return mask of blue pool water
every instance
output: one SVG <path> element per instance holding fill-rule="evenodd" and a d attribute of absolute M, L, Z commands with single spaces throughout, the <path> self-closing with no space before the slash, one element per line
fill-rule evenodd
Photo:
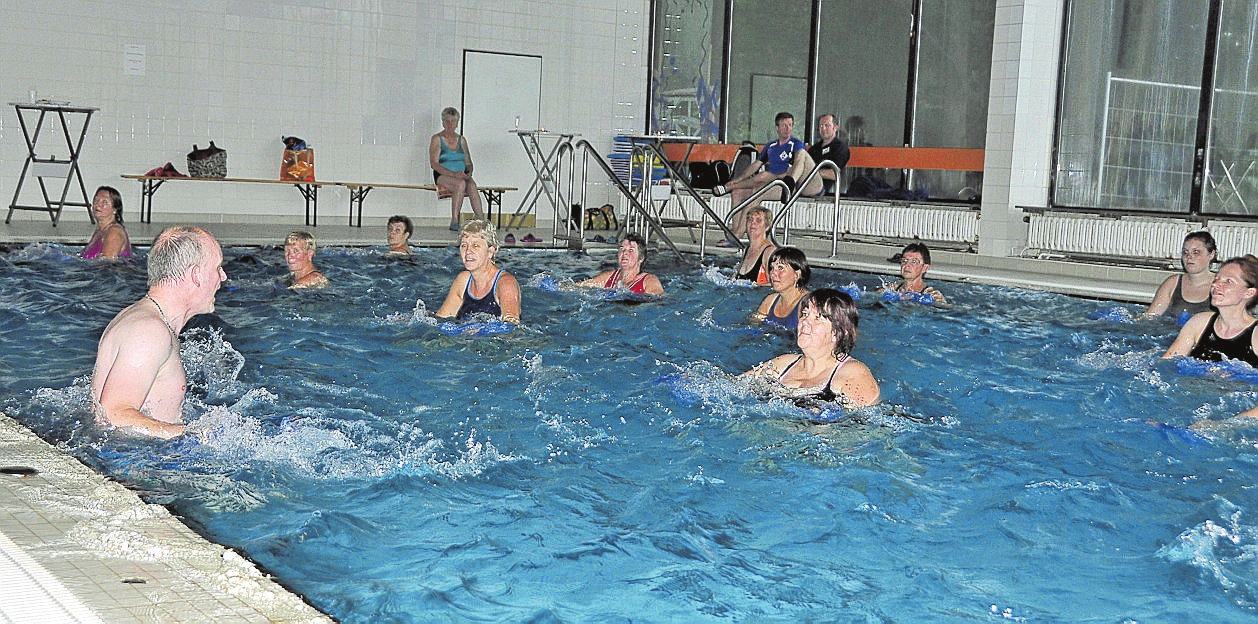
<path fill-rule="evenodd" d="M 1 408 L 62 448 L 180 514 L 209 538 L 240 550 L 332 616 L 347 622 L 975 622 L 1250 622 L 1258 612 L 1258 434 L 1242 427 L 1207 443 L 1145 420 L 1185 425 L 1198 418 L 1225 418 L 1258 402 L 1257 386 L 1240 380 L 1182 374 L 1158 357 L 1178 329 L 1172 321 L 1122 322 L 1139 307 L 980 285 L 945 284 L 952 310 L 879 302 L 877 276 L 818 270 L 812 284 L 863 287 L 861 337 L 855 353 L 881 381 L 883 405 L 836 425 L 812 425 L 794 407 L 758 398 L 730 375 L 794 347 L 790 336 L 749 330 L 744 319 L 766 291 L 726 285 L 713 267 L 654 260 L 669 295 L 662 301 L 632 304 L 581 292 L 548 292 L 534 286 L 542 273 L 560 281 L 592 275 L 612 257 L 504 250 L 499 260 L 524 283 L 524 326 L 505 336 L 467 338 L 444 335 L 424 312 L 438 307 L 459 264 L 452 249 L 424 250 L 415 262 L 382 259 L 378 250 L 321 249 L 316 262 L 335 284 L 327 291 L 294 293 L 275 286 L 285 270 L 279 249 L 229 249 L 217 315 L 199 318 L 184 335 L 193 440 L 158 442 L 102 431 L 90 422 L 86 389 L 97 336 L 113 314 L 145 292 L 140 267 L 85 265 L 63 247 L 43 245 L 8 251 L 0 263 Z"/>

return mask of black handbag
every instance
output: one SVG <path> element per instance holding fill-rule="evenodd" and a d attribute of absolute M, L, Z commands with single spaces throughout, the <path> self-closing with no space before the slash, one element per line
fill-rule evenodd
<path fill-rule="evenodd" d="M 227 174 L 227 153 L 225 149 L 219 148 L 211 141 L 208 148 L 200 149 L 194 143 L 193 150 L 187 154 L 187 165 L 189 176 L 196 178 L 225 178 Z"/>

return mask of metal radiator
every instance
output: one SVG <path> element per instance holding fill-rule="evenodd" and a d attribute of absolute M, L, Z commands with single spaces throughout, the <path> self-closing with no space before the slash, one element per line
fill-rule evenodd
<path fill-rule="evenodd" d="M 1217 260 L 1222 261 L 1234 257 L 1250 254 L 1258 255 L 1258 224 L 1250 222 L 1233 222 L 1211 221 L 1208 228 L 1215 239 L 1217 246 Z"/>
<path fill-rule="evenodd" d="M 1161 259 L 1173 259 L 1179 256 L 1184 236 L 1200 227 L 1184 220 L 1140 217 L 1111 218 L 1087 214 L 1030 214 L 1029 219 L 1028 248 L 1057 253 Z"/>
<path fill-rule="evenodd" d="M 842 200 L 836 224 L 840 235 L 879 238 L 910 239 L 918 238 L 929 241 L 976 244 L 978 240 L 979 211 L 973 209 L 918 205 L 894 205 L 885 203 Z M 833 201 L 811 200 L 796 202 L 788 216 L 790 229 L 826 233 L 832 232 L 836 226 Z M 675 196 L 663 206 L 661 214 L 664 218 L 698 220 L 702 217 L 700 211 L 692 198 Z M 709 204 L 717 214 L 725 215 L 730 209 L 729 196 L 709 199 Z M 762 200 L 761 204 L 777 215 L 781 208 L 781 202 Z"/>
<path fill-rule="evenodd" d="M 871 202 L 843 201 L 840 208 L 838 229 L 840 233 L 846 235 L 911 239 L 918 238 L 929 241 L 976 244 L 979 236 L 979 212 L 971 209 L 918 205 L 895 205 Z"/>

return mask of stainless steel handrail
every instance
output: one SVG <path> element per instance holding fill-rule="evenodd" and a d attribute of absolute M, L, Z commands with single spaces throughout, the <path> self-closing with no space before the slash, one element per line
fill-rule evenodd
<path fill-rule="evenodd" d="M 782 180 L 776 179 L 771 181 L 763 187 L 757 190 L 745 200 L 737 205 L 732 207 L 723 220 L 717 221 L 727 233 L 727 240 L 737 243 L 739 248 L 743 249 L 744 246 L 741 240 L 736 238 L 732 233 L 724 224 L 729 222 L 736 213 L 759 201 L 759 199 L 773 189 L 781 189 L 785 190 L 789 193 L 792 189 Z M 706 218 L 700 231 L 706 236 Z M 769 234 L 772 235 L 771 224 Z"/>
<path fill-rule="evenodd" d="M 822 160 L 802 180 L 797 182 L 796 187 L 770 225 L 770 232 L 781 220 L 783 236 L 782 240 L 783 244 L 789 244 L 789 212 L 796 202 L 802 195 L 804 188 L 825 169 L 830 169 L 835 172 L 836 182 L 836 190 L 834 196 L 834 205 L 833 216 L 831 258 L 837 255 L 838 232 L 839 228 L 840 193 L 837 181 L 842 179 L 842 170 L 837 164 L 829 160 Z"/>
<path fill-rule="evenodd" d="M 742 247 L 741 241 L 737 240 L 732 231 L 727 225 L 728 219 L 722 219 L 711 207 L 701 194 L 697 191 L 680 175 L 657 145 L 649 143 L 637 143 L 634 148 L 635 155 L 641 151 L 645 162 L 649 162 L 649 157 L 658 158 L 668 170 L 674 189 L 680 184 L 681 188 L 698 204 L 704 214 L 705 218 L 700 220 L 701 226 L 700 246 L 699 253 L 701 257 L 704 255 L 706 246 L 706 217 L 710 216 L 722 229 L 727 240 L 736 241 Z M 645 173 L 649 172 L 649 168 L 644 165 Z M 644 176 L 644 180 L 649 179 Z"/>
<path fill-rule="evenodd" d="M 572 163 L 569 182 L 571 189 L 575 179 L 575 154 L 577 149 L 583 150 L 581 196 L 584 201 L 585 187 L 588 180 L 588 164 L 591 159 L 605 173 L 615 189 L 619 191 L 628 201 L 631 209 L 635 211 L 684 263 L 685 257 L 667 235 L 662 225 L 640 202 L 631 190 L 615 173 L 594 147 L 585 138 L 559 146 L 558 158 L 562 158 L 565 151 L 570 152 L 569 158 Z M 583 237 L 584 218 L 577 223 Z"/>

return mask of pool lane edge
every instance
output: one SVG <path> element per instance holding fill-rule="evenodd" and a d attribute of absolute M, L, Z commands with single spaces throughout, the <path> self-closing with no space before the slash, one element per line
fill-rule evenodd
<path fill-rule="evenodd" d="M 21 593 L 68 612 L 81 614 L 65 621 L 144 622 L 255 622 L 318 623 L 334 622 L 235 551 L 207 541 L 162 506 L 143 502 L 139 496 L 42 440 L 19 422 L 0 412 L 0 466 L 16 469 L 0 474 L 0 533 L 26 555 L 0 558 L 0 575 L 23 579 L 27 587 Z M 31 605 L 7 601 L 0 605 L 0 618 L 20 622 L 46 621 L 46 617 L 29 619 Z M 92 616 L 81 613 L 84 606 Z"/>

